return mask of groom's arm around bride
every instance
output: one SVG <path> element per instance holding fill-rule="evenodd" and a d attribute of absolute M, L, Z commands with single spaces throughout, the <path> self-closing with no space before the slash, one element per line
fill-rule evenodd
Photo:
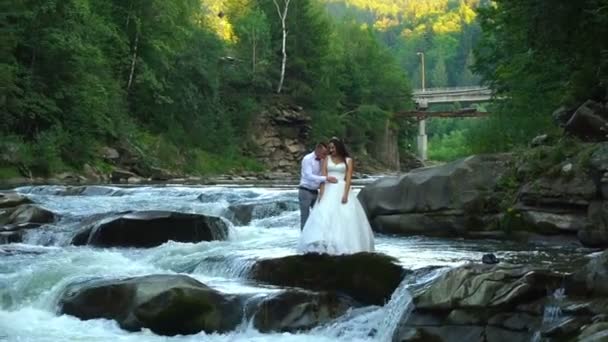
<path fill-rule="evenodd" d="M 318 143 L 314 151 L 303 157 L 301 164 L 301 177 L 298 189 L 298 197 L 300 206 L 301 222 L 301 229 L 303 228 L 311 209 L 317 200 L 319 187 L 325 182 L 336 183 L 337 179 L 331 176 L 322 175 L 321 164 L 326 157 L 328 152 L 327 144 L 323 143 Z"/>

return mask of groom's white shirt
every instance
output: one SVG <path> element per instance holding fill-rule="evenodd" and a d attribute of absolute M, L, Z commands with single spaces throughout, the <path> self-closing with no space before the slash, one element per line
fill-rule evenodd
<path fill-rule="evenodd" d="M 304 157 L 301 163 L 301 178 L 299 186 L 312 190 L 317 190 L 320 186 L 321 183 L 325 182 L 327 178 L 321 175 L 321 160 L 317 160 L 314 151 Z"/>

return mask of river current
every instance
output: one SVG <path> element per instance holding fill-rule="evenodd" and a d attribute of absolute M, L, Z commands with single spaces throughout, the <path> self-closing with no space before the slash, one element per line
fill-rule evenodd
<path fill-rule="evenodd" d="M 147 330 L 133 333 L 122 330 L 115 321 L 100 319 L 83 321 L 75 317 L 57 314 L 57 301 L 64 288 L 70 283 L 93 278 L 116 278 L 156 274 L 186 274 L 222 292 L 238 294 L 247 293 L 264 296 L 276 293 L 280 288 L 258 284 L 246 278 L 248 268 L 258 259 L 279 257 L 294 254 L 299 234 L 299 211 L 254 212 L 254 219 L 248 225 L 234 225 L 229 219 L 228 205 L 242 201 L 266 203 L 273 200 L 297 203 L 297 192 L 291 187 L 275 187 L 271 188 L 223 186 L 204 187 L 186 186 L 146 186 L 130 188 L 104 187 L 78 195 L 65 194 L 68 188 L 59 186 L 35 186 L 14 189 L 30 197 L 37 204 L 61 216 L 58 222 L 27 232 L 21 244 L 0 245 L 0 340 L 15 341 L 285 341 L 389 341 L 399 320 L 411 310 L 411 296 L 407 288 L 413 284 L 404 281 L 386 305 L 353 310 L 326 325 L 301 333 L 260 333 L 246 320 L 237 330 L 226 334 L 204 334 L 168 337 L 159 336 Z M 68 243 L 80 227 L 80 222 L 95 215 L 129 210 L 165 210 L 223 216 L 230 225 L 229 240 L 192 243 L 169 242 L 151 249 L 74 247 Z M 376 251 L 393 256 L 407 269 L 416 269 L 429 266 L 444 266 L 443 270 L 471 261 L 480 261 L 483 254 L 492 253 L 506 262 L 556 265 L 584 252 L 575 247 L 498 241 L 386 236 L 376 234 Z"/>

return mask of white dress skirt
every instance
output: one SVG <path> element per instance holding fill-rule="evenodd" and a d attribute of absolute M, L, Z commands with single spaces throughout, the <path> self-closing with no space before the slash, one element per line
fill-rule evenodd
<path fill-rule="evenodd" d="M 365 212 L 353 191 L 349 191 L 348 200 L 345 205 L 341 201 L 344 194 L 346 163 L 335 164 L 328 156 L 328 175 L 336 177 L 338 183 L 325 183 L 324 195 L 314 206 L 303 228 L 297 251 L 303 253 L 350 254 L 361 252 L 374 252 L 374 236 Z"/>

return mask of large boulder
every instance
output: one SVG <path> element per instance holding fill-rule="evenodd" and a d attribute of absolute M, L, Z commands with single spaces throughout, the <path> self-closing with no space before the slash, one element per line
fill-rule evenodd
<path fill-rule="evenodd" d="M 228 228 L 225 222 L 219 217 L 184 213 L 160 211 L 144 211 L 120 214 L 100 221 L 85 228 L 73 238 L 72 245 L 91 245 L 101 247 L 154 247 L 171 240 L 181 242 L 194 242 L 218 240 L 225 240 L 228 235 Z"/>
<path fill-rule="evenodd" d="M 272 296 L 262 301 L 257 307 L 253 317 L 253 323 L 255 328 L 262 332 L 278 331 L 281 332 L 293 332 L 307 330 L 326 323 L 343 314 L 350 308 L 357 305 L 350 298 L 338 294 L 334 292 L 322 292 L 318 293 L 298 290 L 288 290 Z"/>
<path fill-rule="evenodd" d="M 468 229 L 480 229 L 478 219 L 469 219 L 473 217 L 480 218 L 487 214 L 494 215 L 497 209 L 492 193 L 500 176 L 508 169 L 504 166 L 511 160 L 511 156 L 506 154 L 497 155 L 477 155 L 452 162 L 441 166 L 417 169 L 399 177 L 382 178 L 362 189 L 358 197 L 366 211 L 373 227 L 376 231 L 409 235 L 429 232 L 434 235 L 456 235 Z"/>
<path fill-rule="evenodd" d="M 606 140 L 606 128 L 608 128 L 608 109 L 601 103 L 592 100 L 588 100 L 577 108 L 566 123 L 564 127 L 566 131 L 582 139 L 589 141 L 602 141 Z"/>
<path fill-rule="evenodd" d="M 587 214 L 588 214 L 587 218 L 590 223 L 578 232 L 578 238 L 585 245 L 593 247 L 608 247 L 608 201 L 594 201 L 589 205 Z"/>
<path fill-rule="evenodd" d="M 403 316 L 393 337 L 393 341 L 475 341 L 484 342 L 544 340 L 548 338 L 560 341 L 573 340 L 581 333 L 586 325 L 605 316 L 608 310 L 603 292 L 594 292 L 594 297 L 573 290 L 578 284 L 585 284 L 591 277 L 595 286 L 606 280 L 603 274 L 599 276 L 596 267 L 593 272 L 589 271 L 576 284 L 570 274 L 523 266 L 503 264 L 493 266 L 478 264 L 468 264 L 450 270 L 434 279 L 428 284 L 415 286 L 413 290 L 413 309 L 409 315 Z"/>
<path fill-rule="evenodd" d="M 152 275 L 121 280 L 110 280 L 92 281 L 68 286 L 59 300 L 59 313 L 75 316 L 84 320 L 102 318 L 116 320 L 123 330 L 136 331 L 147 328 L 160 335 L 194 334 L 203 331 L 208 333 L 230 331 L 240 323 L 242 316 L 242 304 L 238 298 L 220 293 L 189 277 L 181 275 Z"/>
<path fill-rule="evenodd" d="M 273 285 L 296 287 L 317 291 L 337 291 L 348 295 L 362 304 L 371 305 L 382 305 L 389 300 L 393 292 L 397 288 L 405 274 L 405 270 L 397 264 L 396 260 L 385 255 L 370 253 L 358 253 L 350 255 L 338 255 L 316 254 L 294 255 L 280 258 L 260 260 L 256 262 L 250 272 L 250 277 L 256 280 Z"/>
<path fill-rule="evenodd" d="M 464 309 L 499 308 L 512 308 L 524 301 L 533 298 L 538 298 L 546 295 L 548 288 L 559 288 L 563 279 L 563 275 L 539 270 L 532 270 L 526 267 L 515 265 L 502 264 L 495 266 L 480 264 L 470 264 L 451 270 L 443 275 L 428 288 L 414 296 L 414 301 L 416 308 L 425 310 Z"/>
<path fill-rule="evenodd" d="M 604 251 L 603 253 L 595 256 L 581 269 L 572 276 L 574 286 L 579 285 L 576 289 L 579 293 L 581 290 L 585 292 L 584 294 L 589 295 L 603 296 L 608 297 L 608 251 Z"/>

